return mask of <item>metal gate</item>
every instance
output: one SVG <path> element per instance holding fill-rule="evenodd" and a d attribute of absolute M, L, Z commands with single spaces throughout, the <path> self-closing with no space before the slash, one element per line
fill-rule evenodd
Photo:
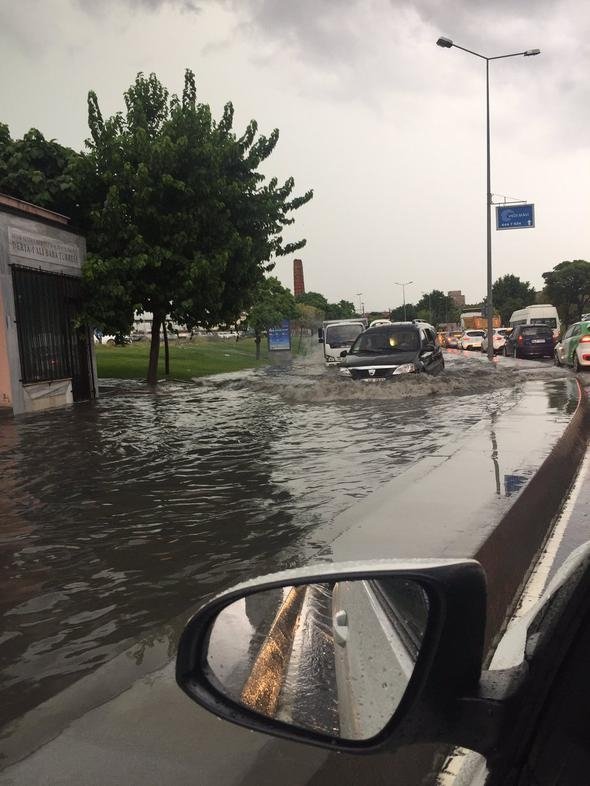
<path fill-rule="evenodd" d="M 74 401 L 88 400 L 91 396 L 90 381 L 91 377 L 89 349 L 90 333 L 87 328 L 75 328 L 74 319 L 81 304 L 81 280 L 75 277 L 36 270 L 26 267 L 12 265 L 12 273 L 21 369 L 22 384 L 71 378 Z"/>

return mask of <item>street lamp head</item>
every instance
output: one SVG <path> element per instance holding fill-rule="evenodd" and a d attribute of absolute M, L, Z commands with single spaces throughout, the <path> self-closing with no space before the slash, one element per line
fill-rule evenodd
<path fill-rule="evenodd" d="M 535 56 L 540 54 L 540 49 L 530 49 L 532 50 L 527 50 L 524 52 L 524 56 Z"/>
<path fill-rule="evenodd" d="M 446 48 L 450 48 L 453 46 L 453 42 L 450 38 L 441 37 L 437 40 L 436 44 L 441 47 Z"/>

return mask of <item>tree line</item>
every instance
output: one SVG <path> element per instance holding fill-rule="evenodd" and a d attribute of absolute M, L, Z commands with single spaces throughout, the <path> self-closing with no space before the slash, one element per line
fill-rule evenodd
<path fill-rule="evenodd" d="M 590 312 L 590 263 L 584 260 L 573 260 L 560 262 L 551 271 L 543 273 L 545 285 L 541 293 L 536 292 L 530 283 L 513 274 L 504 275 L 495 281 L 492 288 L 494 312 L 500 316 L 503 325 L 508 325 L 510 317 L 514 311 L 539 302 L 550 303 L 557 308 L 560 319 L 565 326 L 579 320 L 585 312 Z M 448 323 L 455 323 L 459 321 L 461 310 L 485 310 L 486 300 L 460 308 L 447 296 L 441 291 L 436 289 L 423 295 L 416 304 L 407 303 L 405 307 L 401 306 L 391 311 L 391 318 L 396 321 L 407 319 L 424 319 L 436 325 Z"/>

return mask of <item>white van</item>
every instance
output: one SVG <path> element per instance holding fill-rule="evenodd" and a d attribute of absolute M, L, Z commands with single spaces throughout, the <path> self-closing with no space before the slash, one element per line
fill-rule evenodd
<path fill-rule="evenodd" d="M 560 332 L 560 323 L 557 311 L 553 305 L 547 304 L 535 304 L 516 311 L 512 314 L 509 321 L 512 328 L 521 325 L 545 325 L 550 326 L 553 330 L 554 337 L 558 336 Z"/>
<path fill-rule="evenodd" d="M 360 318 L 358 319 L 332 320 L 324 321 L 322 327 L 321 331 L 318 331 L 320 337 L 319 341 L 323 343 L 324 347 L 324 357 L 326 364 L 330 365 L 340 363 L 342 359 L 341 355 L 342 351 L 349 349 L 356 339 L 359 334 L 365 330 L 366 326 L 366 320 Z"/>

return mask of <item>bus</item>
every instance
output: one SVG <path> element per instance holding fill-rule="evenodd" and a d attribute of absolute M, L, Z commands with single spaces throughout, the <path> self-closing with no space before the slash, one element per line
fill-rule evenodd
<path fill-rule="evenodd" d="M 554 337 L 559 337 L 561 326 L 556 307 L 550 304 L 534 304 L 513 312 L 509 320 L 511 328 L 521 325 L 546 325 L 552 328 Z"/>

